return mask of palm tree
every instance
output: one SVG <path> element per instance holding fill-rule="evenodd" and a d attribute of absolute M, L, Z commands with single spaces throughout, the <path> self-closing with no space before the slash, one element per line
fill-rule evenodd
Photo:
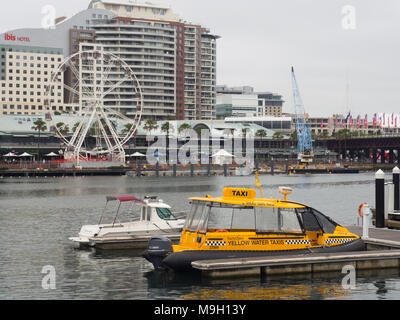
<path fill-rule="evenodd" d="M 170 123 L 171 122 L 166 121 L 168 122 L 163 123 L 161 127 L 161 130 L 166 133 L 167 137 L 167 141 L 169 138 L 169 134 L 172 129 L 172 127 Z"/>
<path fill-rule="evenodd" d="M 147 131 L 151 134 L 152 131 L 157 129 L 158 127 L 158 125 L 156 121 L 151 119 L 148 119 L 145 124 L 143 128 L 143 129 Z M 148 141 L 148 147 L 150 147 L 150 141 Z"/>
<path fill-rule="evenodd" d="M 179 128 L 178 130 L 179 132 L 180 133 L 184 131 L 188 130 L 192 128 L 190 124 L 186 123 L 183 123 Z"/>
<path fill-rule="evenodd" d="M 38 145 L 37 149 L 38 157 L 38 161 L 40 161 L 40 143 L 41 133 L 42 131 L 46 131 L 47 129 L 46 123 L 41 119 L 39 119 L 34 122 L 34 126 L 32 126 L 32 129 L 36 131 L 38 131 Z"/>
<path fill-rule="evenodd" d="M 157 122 L 155 120 L 149 119 L 148 119 L 145 124 L 143 128 L 150 133 L 154 130 L 156 130 L 158 127 Z"/>
<path fill-rule="evenodd" d="M 267 135 L 266 131 L 262 129 L 259 129 L 256 133 L 255 135 L 256 137 L 265 138 Z"/>
<path fill-rule="evenodd" d="M 65 136 L 65 135 L 69 133 L 69 126 L 62 122 L 60 122 L 56 124 L 56 126 L 58 130 L 61 134 Z"/>
<path fill-rule="evenodd" d="M 267 135 L 267 132 L 263 129 L 259 129 L 255 134 L 256 137 L 260 137 L 261 139 L 261 148 L 262 146 L 263 137 L 264 139 Z"/>
<path fill-rule="evenodd" d="M 125 135 L 129 133 L 131 130 L 133 126 L 133 124 L 132 123 L 128 123 L 126 124 L 125 124 L 123 129 L 122 129 L 121 133 Z"/>
<path fill-rule="evenodd" d="M 173 128 L 170 123 L 171 122 L 166 121 L 166 122 L 162 124 L 161 129 L 162 131 L 166 133 L 166 154 L 168 154 L 169 146 L 169 135 L 171 130 L 173 130 Z"/>
<path fill-rule="evenodd" d="M 75 133 L 78 128 L 80 124 L 80 122 L 76 122 L 78 123 L 75 123 L 72 129 L 72 132 Z"/>
<path fill-rule="evenodd" d="M 282 139 L 283 137 L 283 135 L 279 132 L 275 132 L 273 136 L 273 139 Z"/>

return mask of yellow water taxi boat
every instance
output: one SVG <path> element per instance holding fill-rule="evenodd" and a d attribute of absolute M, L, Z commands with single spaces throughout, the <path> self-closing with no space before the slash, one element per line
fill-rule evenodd
<path fill-rule="evenodd" d="M 161 236 L 152 237 L 143 256 L 154 265 L 155 269 L 172 269 L 176 271 L 191 270 L 192 261 L 237 258 L 257 257 L 279 255 L 339 252 L 364 250 L 365 246 L 363 240 L 318 211 L 305 205 L 287 200 L 287 195 L 291 193 L 291 188 L 280 187 L 280 191 L 284 196 L 283 200 L 273 199 L 256 198 L 256 191 L 252 189 L 230 188 L 224 188 L 222 197 L 191 198 L 192 208 L 186 219 L 179 245 L 172 245 L 170 240 Z"/>

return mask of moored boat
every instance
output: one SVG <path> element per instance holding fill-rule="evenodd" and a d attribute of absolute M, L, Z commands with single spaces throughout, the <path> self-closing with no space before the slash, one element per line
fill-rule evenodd
<path fill-rule="evenodd" d="M 185 219 L 177 219 L 171 211 L 171 207 L 156 197 L 146 197 L 142 200 L 130 195 L 106 196 L 106 206 L 97 225 L 83 225 L 78 236 L 69 238 L 72 241 L 82 247 L 93 247 L 106 249 L 144 248 L 152 235 L 162 234 L 172 241 L 178 238 L 178 234 L 182 231 Z M 117 202 L 118 206 L 112 223 L 107 224 L 103 223 L 108 205 L 112 202 Z M 136 214 L 136 218 L 131 221 L 121 223 L 118 219 L 121 211 L 122 206 L 128 206 L 128 212 Z"/>
<path fill-rule="evenodd" d="M 179 244 L 173 246 L 170 240 L 162 236 L 154 236 L 149 242 L 148 248 L 142 255 L 153 264 L 155 269 L 172 269 L 176 271 L 183 271 L 192 270 L 192 261 L 237 258 L 258 257 L 280 255 L 306 254 L 321 252 L 339 252 L 364 250 L 365 246 L 363 240 L 320 212 L 306 205 L 287 200 L 287 195 L 291 193 L 291 189 L 283 187 L 279 191 L 284 194 L 284 200 L 256 198 L 256 191 L 252 189 L 225 188 L 221 197 L 190 198 L 192 206 L 182 232 Z"/>

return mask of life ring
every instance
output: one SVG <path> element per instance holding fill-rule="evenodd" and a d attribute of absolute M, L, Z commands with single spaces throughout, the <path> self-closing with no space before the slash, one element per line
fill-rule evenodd
<path fill-rule="evenodd" d="M 222 232 L 229 232 L 225 229 L 219 229 L 215 231 L 219 233 Z"/>
<path fill-rule="evenodd" d="M 358 213 L 361 218 L 363 217 L 362 208 L 365 206 L 367 206 L 367 203 L 361 203 L 358 208 Z"/>

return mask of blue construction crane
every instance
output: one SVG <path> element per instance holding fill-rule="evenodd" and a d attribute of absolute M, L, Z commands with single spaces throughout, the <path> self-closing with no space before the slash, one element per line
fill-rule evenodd
<path fill-rule="evenodd" d="M 314 154 L 313 150 L 311 133 L 310 126 L 308 119 L 305 112 L 301 97 L 299 91 L 293 67 L 292 68 L 292 84 L 293 90 L 294 100 L 296 127 L 298 142 L 297 146 L 298 158 L 302 163 L 311 163 L 313 160 Z"/>

